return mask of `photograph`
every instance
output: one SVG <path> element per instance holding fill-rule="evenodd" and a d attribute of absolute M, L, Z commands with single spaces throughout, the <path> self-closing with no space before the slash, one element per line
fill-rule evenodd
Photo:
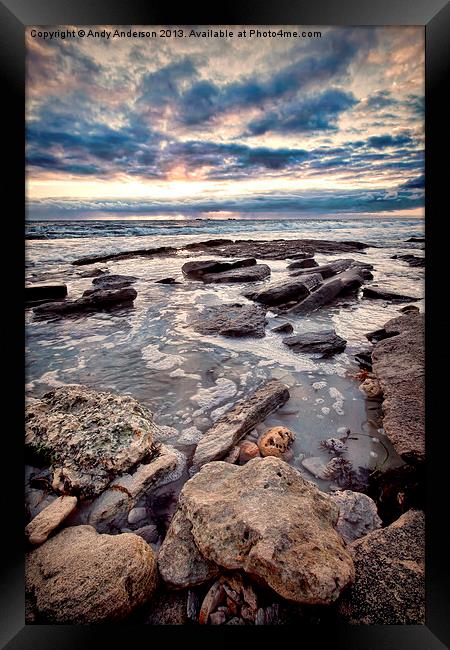
<path fill-rule="evenodd" d="M 28 24 L 25 28 L 25 354 L 24 581 L 26 626 L 113 624 L 198 627 L 315 625 L 384 626 L 426 626 L 425 524 L 427 517 L 425 482 L 425 25 L 244 24 L 240 25 Z"/>

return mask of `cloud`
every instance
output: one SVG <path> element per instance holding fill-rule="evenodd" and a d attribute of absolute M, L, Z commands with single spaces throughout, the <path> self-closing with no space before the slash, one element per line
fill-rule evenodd
<path fill-rule="evenodd" d="M 317 95 L 302 97 L 293 102 L 283 105 L 277 110 L 272 111 L 262 117 L 250 122 L 248 128 L 251 135 L 261 135 L 268 132 L 312 132 L 335 129 L 340 114 L 357 104 L 357 100 L 353 94 L 336 89 L 329 89 Z"/>

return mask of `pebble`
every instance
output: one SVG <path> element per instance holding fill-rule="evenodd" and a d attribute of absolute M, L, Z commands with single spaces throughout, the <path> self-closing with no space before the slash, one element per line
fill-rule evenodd
<path fill-rule="evenodd" d="M 147 509 L 144 507 L 135 507 L 130 510 L 128 514 L 128 523 L 131 525 L 137 524 L 143 520 L 147 517 Z"/>

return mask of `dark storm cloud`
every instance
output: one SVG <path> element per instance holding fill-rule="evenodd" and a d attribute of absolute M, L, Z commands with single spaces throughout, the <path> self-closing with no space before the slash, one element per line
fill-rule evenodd
<path fill-rule="evenodd" d="M 320 94 L 299 98 L 295 101 L 282 106 L 277 110 L 272 111 L 260 118 L 249 123 L 248 128 L 251 135 L 261 135 L 268 132 L 313 132 L 325 130 L 336 129 L 337 120 L 341 113 L 357 104 L 357 99 L 350 93 L 335 89 L 330 89 Z"/>

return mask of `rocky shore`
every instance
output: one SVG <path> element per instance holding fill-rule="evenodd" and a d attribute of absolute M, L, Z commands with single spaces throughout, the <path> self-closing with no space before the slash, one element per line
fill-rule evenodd
<path fill-rule="evenodd" d="M 291 623 L 319 623 L 331 619 L 354 624 L 424 624 L 424 554 L 423 469 L 425 461 L 424 401 L 424 316 L 410 303 L 380 329 L 366 333 L 370 345 L 354 357 L 361 370 L 356 376 L 363 399 L 381 404 L 383 430 L 404 463 L 387 473 L 381 467 L 362 480 L 346 458 L 352 432 L 345 430 L 320 442 L 329 461 L 316 457 L 303 458 L 300 467 L 291 465 L 295 435 L 276 415 L 290 407 L 291 391 L 281 378 L 263 382 L 227 403 L 211 425 L 179 449 L 175 444 L 179 434 L 133 397 L 77 384 L 59 386 L 26 403 L 26 622 L 80 624 L 129 621 L 152 624 L 209 625 L 267 625 Z M 376 300 L 391 304 L 415 302 L 419 297 L 401 295 L 373 284 L 375 268 L 350 257 L 367 249 L 366 243 L 317 240 L 213 240 L 177 248 L 163 247 L 92 256 L 74 260 L 75 267 L 135 257 L 180 257 L 180 279 L 157 280 L 169 293 L 178 281 L 203 292 L 206 285 L 237 285 L 243 301 L 198 305 L 184 326 L 197 335 L 262 340 L 268 335 L 268 312 L 281 321 L 272 331 L 288 354 L 334 358 L 346 350 L 347 340 L 333 329 L 296 330 L 297 319 L 340 301 Z M 113 309 L 118 318 L 139 296 L 138 278 L 98 268 L 81 273 L 93 283 L 80 297 L 73 297 L 66 285 L 32 285 L 26 288 L 26 301 L 35 319 L 83 318 Z M 286 265 L 287 280 L 272 281 L 272 260 Z M 315 261 L 315 253 L 346 255 L 324 265 Z M 311 480 L 314 476 L 329 484 L 327 493 Z M 339 391 L 330 389 L 339 410 Z"/>

